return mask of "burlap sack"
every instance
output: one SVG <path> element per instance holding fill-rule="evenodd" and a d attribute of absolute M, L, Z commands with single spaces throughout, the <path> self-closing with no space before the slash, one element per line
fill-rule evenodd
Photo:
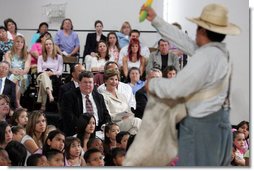
<path fill-rule="evenodd" d="M 173 104 L 171 100 L 162 100 L 155 97 L 156 96 L 149 95 L 147 104 L 142 121 L 140 129 L 127 153 L 126 158 L 124 162 L 124 166 L 166 166 L 170 161 L 176 157 L 177 153 L 177 135 L 176 124 L 186 116 L 186 111 L 184 103 Z"/>

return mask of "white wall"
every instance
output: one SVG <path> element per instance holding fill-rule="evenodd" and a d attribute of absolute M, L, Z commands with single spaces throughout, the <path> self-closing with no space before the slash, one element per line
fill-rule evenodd
<path fill-rule="evenodd" d="M 75 29 L 81 30 L 86 29 L 94 29 L 94 21 L 98 19 L 103 21 L 105 30 L 119 30 L 123 21 L 127 20 L 131 23 L 132 27 L 144 31 L 154 31 L 155 29 L 146 21 L 142 23 L 138 23 L 138 16 L 140 7 L 146 0 L 62 0 L 45 0 L 41 1 L 37 0 L 0 0 L 0 26 L 5 18 L 13 18 L 17 23 L 19 28 L 37 29 L 39 23 L 48 19 L 43 14 L 42 7 L 47 4 L 52 3 L 52 4 L 67 3 L 66 10 L 66 17 L 71 18 Z M 186 16 L 192 17 L 196 17 L 200 15 L 202 9 L 206 4 L 215 2 L 223 4 L 229 8 L 229 20 L 241 27 L 242 31 L 241 35 L 233 37 L 228 36 L 226 39 L 230 53 L 234 63 L 234 67 L 232 85 L 232 105 L 231 120 L 233 124 L 235 124 L 242 120 L 249 120 L 250 111 L 249 100 L 250 98 L 249 93 L 250 93 L 249 72 L 249 20 L 248 1 L 236 0 L 190 0 L 164 0 L 171 5 L 168 10 L 168 22 L 174 22 L 176 21 L 182 24 L 184 30 L 188 30 L 188 34 L 194 38 L 195 34 L 196 26 L 185 19 Z M 141 33 L 141 41 L 151 48 L 160 37 L 157 33 Z M 154 0 L 153 6 L 160 17 L 163 16 L 163 0 Z M 78 32 L 81 44 L 81 55 L 83 52 L 83 48 L 87 33 L 82 32 Z M 29 42 L 34 31 L 21 31 L 25 36 Z M 50 23 L 50 29 L 59 29 L 61 23 Z M 52 32 L 53 36 L 56 33 Z"/>
<path fill-rule="evenodd" d="M 241 34 L 238 36 L 227 36 L 226 41 L 230 54 L 232 60 L 234 65 L 232 79 L 232 83 L 231 94 L 232 100 L 231 123 L 236 124 L 243 120 L 250 120 L 250 80 L 249 82 L 250 74 L 250 64 L 249 35 L 249 8 L 248 10 L 249 3 L 248 1 L 236 0 L 194 0 L 190 1 L 182 0 L 165 0 L 165 4 L 169 4 L 167 15 L 166 17 L 170 23 L 178 21 L 182 25 L 184 30 L 187 30 L 189 35 L 193 38 L 195 38 L 196 25 L 186 20 L 186 17 L 199 17 L 204 6 L 210 3 L 220 3 L 228 8 L 229 14 L 228 14 L 230 22 L 234 23 L 241 27 Z"/>
<path fill-rule="evenodd" d="M 146 21 L 140 24 L 138 20 L 139 14 L 139 10 L 142 5 L 145 1 L 137 0 L 45 0 L 41 1 L 35 0 L 7 0 L 0 0 L 0 23 L 3 23 L 4 19 L 9 17 L 14 19 L 18 25 L 19 28 L 28 29 L 37 29 L 40 22 L 47 21 L 47 17 L 43 13 L 43 6 L 49 4 L 58 4 L 67 3 L 66 10 L 66 18 L 71 18 L 75 29 L 80 30 L 93 30 L 95 20 L 99 19 L 104 22 L 104 30 L 120 30 L 121 25 L 125 21 L 129 21 L 132 27 L 141 31 L 154 31 L 155 29 Z M 141 35 L 141 41 L 148 46 L 153 46 L 158 39 L 157 34 L 143 33 Z M 78 32 L 80 40 L 81 46 L 81 53 L 83 53 L 83 47 L 85 43 L 87 33 L 82 32 Z M 163 5 L 163 1 L 154 1 L 153 6 L 159 13 L 162 13 Z M 26 37 L 29 42 L 34 31 L 20 31 Z M 59 29 L 61 23 L 50 23 L 50 29 Z M 50 32 L 54 35 L 56 33 Z M 104 33 L 105 35 L 108 33 Z"/>

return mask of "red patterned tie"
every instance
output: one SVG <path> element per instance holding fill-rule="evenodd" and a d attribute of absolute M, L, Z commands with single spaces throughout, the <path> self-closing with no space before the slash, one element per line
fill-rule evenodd
<path fill-rule="evenodd" d="M 91 101 L 89 99 L 89 95 L 84 96 L 86 97 L 86 109 L 87 113 L 92 114 L 94 114 L 93 109 L 93 107 Z"/>

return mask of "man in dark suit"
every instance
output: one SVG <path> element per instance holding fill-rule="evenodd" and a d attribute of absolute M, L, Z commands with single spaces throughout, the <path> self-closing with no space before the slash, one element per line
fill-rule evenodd
<path fill-rule="evenodd" d="M 12 109 L 15 109 L 16 107 L 15 98 L 16 100 L 16 87 L 15 83 L 14 83 L 7 78 L 8 72 L 9 74 L 10 64 L 8 62 L 4 61 L 3 61 L 1 62 L 0 63 L 0 94 L 2 94 L 7 95 L 10 99 L 10 105 Z"/>
<path fill-rule="evenodd" d="M 94 89 L 94 83 L 93 76 L 92 72 L 86 71 L 80 73 L 79 78 L 79 87 L 71 91 L 65 93 L 61 102 L 61 110 L 64 126 L 64 131 L 67 137 L 75 134 L 76 132 L 76 126 L 78 121 L 83 118 L 82 114 L 86 113 L 89 113 L 94 115 L 96 119 L 96 130 L 100 130 L 101 125 L 105 124 L 106 123 L 111 122 L 111 118 L 106 107 L 103 96 L 96 91 Z"/>
<path fill-rule="evenodd" d="M 71 80 L 65 84 L 60 87 L 59 92 L 59 104 L 60 104 L 64 93 L 65 93 L 78 87 L 79 87 L 79 79 L 78 81 L 79 74 L 83 71 L 85 71 L 85 67 L 82 64 L 78 63 L 74 65 L 70 68 L 70 70 Z"/>
<path fill-rule="evenodd" d="M 84 49 L 83 58 L 83 62 L 84 64 L 84 59 L 86 55 L 90 55 L 92 56 L 96 55 L 94 53 L 96 52 L 97 42 L 101 41 L 99 40 L 104 40 L 106 43 L 106 35 L 105 37 L 102 33 L 103 25 L 102 21 L 98 20 L 96 20 L 94 25 L 96 32 L 94 33 L 90 33 L 87 35 L 86 42 Z"/>

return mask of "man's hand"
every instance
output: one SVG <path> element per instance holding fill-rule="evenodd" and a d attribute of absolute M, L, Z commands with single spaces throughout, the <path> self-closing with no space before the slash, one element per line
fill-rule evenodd
<path fill-rule="evenodd" d="M 155 20 L 154 19 L 157 15 L 154 10 L 154 9 L 150 7 L 145 7 L 144 4 L 141 8 L 140 12 L 143 10 L 147 11 L 147 15 L 146 19 L 151 22 L 151 21 Z"/>

